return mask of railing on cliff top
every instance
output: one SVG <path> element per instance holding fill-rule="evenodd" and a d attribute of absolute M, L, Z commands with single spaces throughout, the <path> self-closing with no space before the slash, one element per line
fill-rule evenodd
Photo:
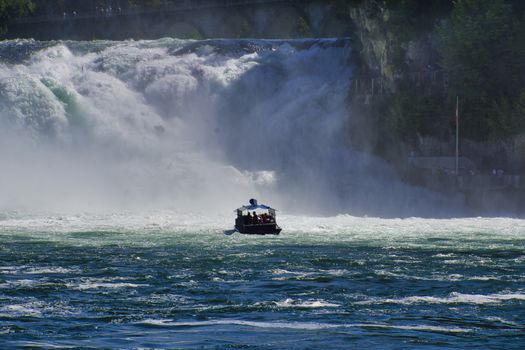
<path fill-rule="evenodd" d="M 111 2 L 106 6 L 100 6 L 96 5 L 95 1 L 91 1 L 90 7 L 89 11 L 77 9 L 73 9 L 69 11 L 65 11 L 61 14 L 54 14 L 38 15 L 21 18 L 12 21 L 12 23 L 28 23 L 49 22 L 72 21 L 84 19 L 110 18 L 113 17 L 124 17 L 162 13 L 177 12 L 218 8 L 224 8 L 238 6 L 286 3 L 290 3 L 294 0 L 173 0 L 169 2 L 165 1 L 157 7 L 149 9 L 137 6 L 131 6 L 127 8 L 122 8 L 116 3 L 112 4 Z"/>

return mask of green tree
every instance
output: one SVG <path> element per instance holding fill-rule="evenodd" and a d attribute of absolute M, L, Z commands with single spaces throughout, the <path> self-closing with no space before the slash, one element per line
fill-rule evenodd
<path fill-rule="evenodd" d="M 389 98 L 388 103 L 384 113 L 387 130 L 393 131 L 400 139 L 407 143 L 412 144 L 416 141 L 418 135 L 423 136 L 433 136 L 444 139 L 448 136 L 448 131 L 451 125 L 452 118 L 442 111 L 442 105 L 443 97 L 441 93 L 413 83 L 409 81 L 405 81 L 398 85 L 396 93 Z"/>
<path fill-rule="evenodd" d="M 523 89 L 525 71 L 523 64 L 525 57 L 520 51 L 522 46 L 520 34 L 520 17 L 513 12 L 512 5 L 504 0 L 455 0 L 451 19 L 438 29 L 442 42 L 440 52 L 442 59 L 441 63 L 450 78 L 449 98 L 452 102 L 458 94 L 462 103 L 461 110 L 464 135 L 476 139 L 484 139 L 488 137 L 501 138 L 510 136 L 519 131 L 507 123 L 516 118 L 506 118 L 505 122 L 501 119 L 503 114 L 495 109 L 501 107 L 508 111 L 512 111 Z"/>
<path fill-rule="evenodd" d="M 30 0 L 0 0 L 0 35 L 6 34 L 7 26 L 7 22 L 12 19 L 19 17 L 24 16 L 30 13 L 34 10 L 34 3 Z"/>

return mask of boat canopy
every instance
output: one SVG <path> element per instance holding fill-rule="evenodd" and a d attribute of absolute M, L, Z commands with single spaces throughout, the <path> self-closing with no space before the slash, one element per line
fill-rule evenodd
<path fill-rule="evenodd" d="M 247 210 L 249 211 L 258 209 L 262 209 L 267 210 L 271 209 L 271 207 L 262 204 L 260 205 L 251 205 L 243 206 L 237 209 L 240 210 Z"/>
<path fill-rule="evenodd" d="M 237 209 L 237 211 L 249 210 L 248 211 L 259 209 L 270 210 L 276 211 L 275 210 L 275 209 L 263 204 L 258 204 L 257 200 L 255 199 L 250 199 L 250 205 L 245 205 Z"/>

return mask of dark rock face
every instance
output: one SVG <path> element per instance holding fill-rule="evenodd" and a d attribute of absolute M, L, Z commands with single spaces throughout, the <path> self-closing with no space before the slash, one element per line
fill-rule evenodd
<path fill-rule="evenodd" d="M 115 40 L 132 39 L 152 39 L 164 37 L 171 37 L 197 39 L 210 38 L 294 38 L 317 37 L 344 37 L 350 35 L 350 20 L 324 1 L 306 1 L 299 4 L 292 1 L 244 1 L 223 3 L 225 2 L 210 1 L 201 1 L 199 5 L 183 5 L 162 7 L 151 9 L 124 9 L 120 7 L 101 12 L 101 8 L 79 10 L 65 9 L 63 13 L 57 9 L 52 9 L 34 16 L 12 22 L 9 26 L 8 38 L 32 38 L 40 40 L 82 40 L 105 39 Z"/>

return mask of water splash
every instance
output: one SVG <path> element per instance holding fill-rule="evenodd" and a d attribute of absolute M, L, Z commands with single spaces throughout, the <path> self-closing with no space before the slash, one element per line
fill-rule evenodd
<path fill-rule="evenodd" d="M 111 211 L 157 209 L 228 211 L 252 196 L 289 210 L 332 213 L 399 215 L 429 212 L 444 202 L 426 193 L 401 185 L 392 170 L 380 160 L 348 148 L 344 131 L 348 114 L 346 101 L 351 81 L 351 49 L 349 40 L 220 40 L 192 41 L 162 39 L 157 41 L 91 42 L 62 42 L 8 41 L 0 44 L 0 52 L 6 63 L 0 64 L 0 122 L 2 126 L 0 146 L 2 209 L 65 211 Z"/>

